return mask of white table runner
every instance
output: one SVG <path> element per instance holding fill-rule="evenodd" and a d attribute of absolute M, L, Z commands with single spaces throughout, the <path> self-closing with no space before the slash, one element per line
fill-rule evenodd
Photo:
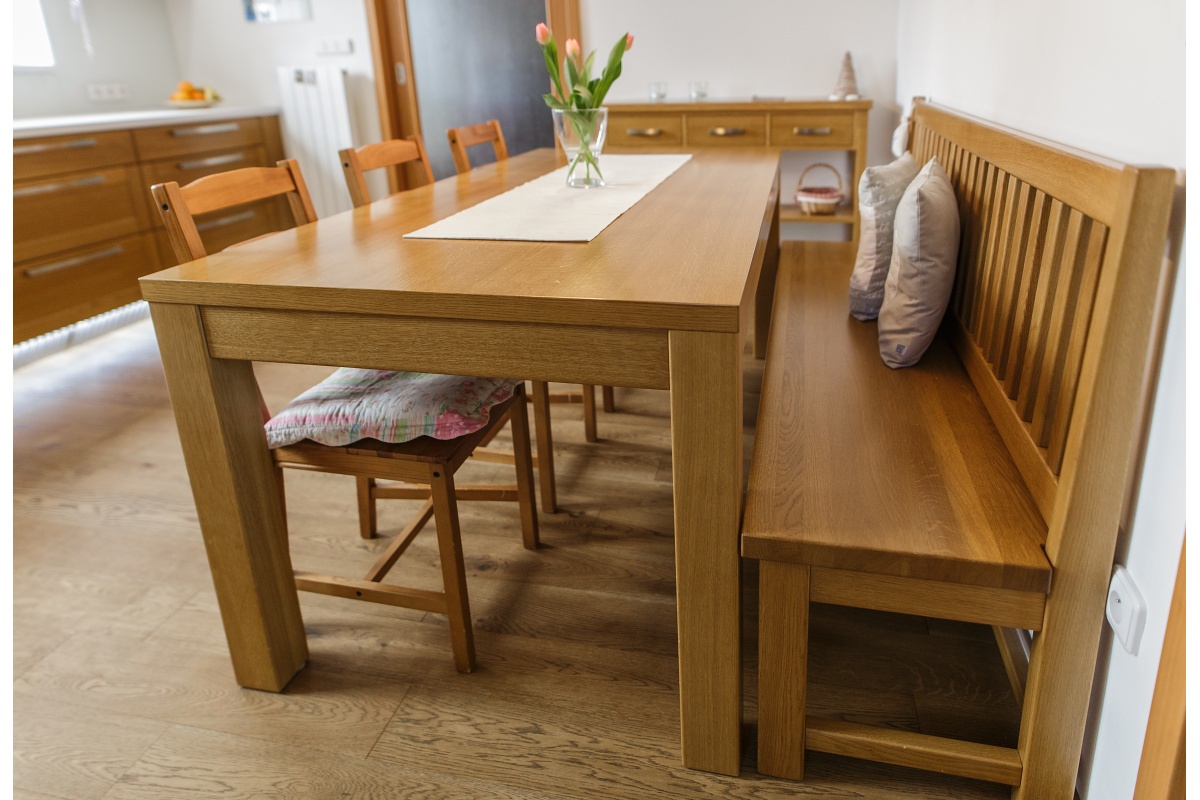
<path fill-rule="evenodd" d="M 690 154 L 676 155 L 602 155 L 599 162 L 607 185 L 596 189 L 578 189 L 565 187 L 567 167 L 559 169 L 416 231 L 406 234 L 405 238 L 588 242 L 690 159 Z"/>

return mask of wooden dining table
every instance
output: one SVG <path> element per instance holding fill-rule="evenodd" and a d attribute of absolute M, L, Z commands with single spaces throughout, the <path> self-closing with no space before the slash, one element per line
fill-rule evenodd
<path fill-rule="evenodd" d="M 404 235 L 544 174 L 563 163 L 553 150 L 535 151 L 141 278 L 142 292 L 150 307 L 237 682 L 243 687 L 280 692 L 307 661 L 308 652 L 286 538 L 285 515 L 266 441 L 252 361 L 360 367 L 670 390 L 682 760 L 690 768 L 734 775 L 739 774 L 742 704 L 739 530 L 743 507 L 743 353 L 753 324 L 756 353 L 761 356 L 778 258 L 779 152 L 762 147 L 702 150 L 588 243 L 404 239 Z"/>

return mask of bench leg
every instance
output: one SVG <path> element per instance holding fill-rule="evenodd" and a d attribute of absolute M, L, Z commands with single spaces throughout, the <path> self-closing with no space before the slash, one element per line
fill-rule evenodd
<path fill-rule="evenodd" d="M 760 564 L 759 623 L 758 769 L 760 774 L 799 780 L 803 778 L 804 768 L 810 567 L 762 560 Z"/>
<path fill-rule="evenodd" d="M 615 411 L 615 404 L 614 387 L 610 386 L 602 386 L 603 410 L 609 414 Z"/>

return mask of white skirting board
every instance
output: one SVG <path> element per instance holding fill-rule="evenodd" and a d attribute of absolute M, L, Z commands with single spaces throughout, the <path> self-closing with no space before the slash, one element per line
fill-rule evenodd
<path fill-rule="evenodd" d="M 346 71 L 339 67 L 277 67 L 281 107 L 281 123 L 285 153 L 298 161 L 313 200 L 318 216 L 323 218 L 352 207 L 337 154 L 339 149 L 355 146 L 357 142 L 349 107 Z"/>

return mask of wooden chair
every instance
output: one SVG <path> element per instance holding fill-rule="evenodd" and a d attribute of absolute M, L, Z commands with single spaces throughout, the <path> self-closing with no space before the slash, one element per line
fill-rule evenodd
<path fill-rule="evenodd" d="M 471 170 L 467 148 L 483 144 L 491 143 L 495 154 L 496 161 L 506 160 L 509 156 L 502 130 L 499 121 L 493 119 L 486 123 L 471 125 L 448 129 L 446 133 L 455 165 L 457 174 L 465 174 Z"/>
<path fill-rule="evenodd" d="M 348 148 L 338 151 L 348 189 L 355 208 L 370 205 L 371 197 L 363 174 L 368 171 L 411 163 L 424 174 L 426 183 L 434 183 L 434 177 L 421 137 L 415 134 L 405 139 L 390 140 L 357 148 Z"/>
<path fill-rule="evenodd" d="M 367 439 L 344 446 L 327 446 L 308 440 L 270 450 L 277 469 L 278 488 L 283 502 L 283 467 L 350 475 L 357 479 L 361 535 L 366 539 L 375 536 L 375 499 L 388 497 L 425 500 L 423 508 L 361 579 L 296 571 L 296 586 L 300 590 L 445 614 L 449 617 L 455 667 L 462 673 L 474 669 L 475 654 L 457 511 L 457 500 L 517 500 L 520 508 L 524 547 L 534 550 L 538 544 L 538 523 L 535 506 L 529 432 L 524 386 L 519 384 L 512 398 L 493 407 L 488 424 L 477 432 L 446 441 L 423 437 L 398 445 Z M 272 168 L 248 168 L 207 176 L 182 187 L 174 182 L 152 186 L 151 192 L 164 221 L 174 251 L 181 264 L 207 255 L 194 221 L 194 215 L 281 195 L 287 196 L 297 226 L 316 221 L 316 214 L 296 161 L 287 160 Z M 507 421 L 511 421 L 517 482 L 515 486 L 455 486 L 454 475 L 480 442 L 492 437 Z M 435 520 L 443 578 L 443 593 L 382 584 L 382 580 L 431 517 Z M 376 487 L 377 479 L 400 481 L 402 486 Z M 264 418 L 270 417 L 264 402 Z"/>
<path fill-rule="evenodd" d="M 498 120 L 491 120 L 486 123 L 471 125 L 448 129 L 446 133 L 454 160 L 457 173 L 461 175 L 472 170 L 466 149 L 491 142 L 497 161 L 503 161 L 509 157 L 501 126 Z M 582 403 L 586 441 L 597 442 L 596 414 L 594 388 L 590 385 L 584 385 L 581 391 L 550 392 L 549 398 L 552 403 Z M 603 407 L 606 412 L 613 412 L 615 408 L 613 387 L 605 385 L 602 389 Z"/>

